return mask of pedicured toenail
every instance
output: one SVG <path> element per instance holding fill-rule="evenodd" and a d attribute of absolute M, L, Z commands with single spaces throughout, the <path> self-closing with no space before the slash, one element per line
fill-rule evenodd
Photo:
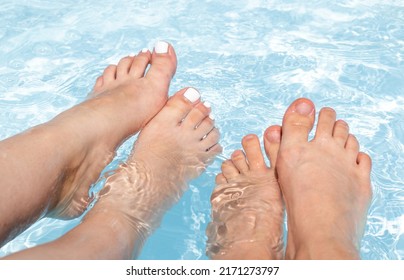
<path fill-rule="evenodd" d="M 203 103 L 206 108 L 211 108 L 211 104 L 210 103 L 205 101 L 204 103 Z"/>
<path fill-rule="evenodd" d="M 155 52 L 158 54 L 164 54 L 168 53 L 168 43 L 163 41 L 158 41 L 157 43 L 156 41 L 155 48 Z"/>
<path fill-rule="evenodd" d="M 314 112 L 314 108 L 311 104 L 304 102 L 300 102 L 300 103 L 296 105 L 296 112 L 302 115 L 309 115 L 313 113 Z"/>
<path fill-rule="evenodd" d="M 192 88 L 188 88 L 184 94 L 184 97 L 189 100 L 189 101 L 193 103 L 193 102 L 197 101 L 200 97 L 200 94 L 196 89 Z"/>
<path fill-rule="evenodd" d="M 148 49 L 146 48 L 144 48 L 140 51 L 143 53 L 149 52 L 148 51 Z"/>
<path fill-rule="evenodd" d="M 215 116 L 211 113 L 210 115 L 209 113 L 209 117 L 211 120 L 215 120 Z"/>

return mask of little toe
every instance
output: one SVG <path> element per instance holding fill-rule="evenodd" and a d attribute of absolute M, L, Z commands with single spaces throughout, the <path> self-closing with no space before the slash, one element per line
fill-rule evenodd
<path fill-rule="evenodd" d="M 319 114 L 319 117 L 315 135 L 315 139 L 323 138 L 328 139 L 332 136 L 334 126 L 336 119 L 336 111 L 331 108 L 325 107 L 327 108 L 322 108 Z"/>
<path fill-rule="evenodd" d="M 228 183 L 228 182 L 225 176 L 221 173 L 220 173 L 216 176 L 215 181 L 216 185 L 224 184 Z"/>
<path fill-rule="evenodd" d="M 372 162 L 370 157 L 368 154 L 361 152 L 360 151 L 357 157 L 357 163 L 359 167 L 361 180 L 361 185 L 363 189 L 364 193 L 370 202 L 372 195 L 371 181 L 370 177 L 372 166 Z"/>
<path fill-rule="evenodd" d="M 349 128 L 348 124 L 344 121 L 343 120 L 339 120 L 335 122 L 333 130 L 333 137 L 338 144 L 342 147 L 344 147 L 349 135 Z"/>
<path fill-rule="evenodd" d="M 168 88 L 170 82 L 175 73 L 177 65 L 177 60 L 175 52 L 173 47 L 169 43 L 162 41 L 158 41 L 155 46 L 152 54 L 151 61 L 151 65 L 149 69 L 146 74 L 146 78 L 151 80 L 155 82 L 155 86 L 158 88 L 164 89 Z"/>
<path fill-rule="evenodd" d="M 244 137 L 243 137 L 242 141 L 242 145 L 245 152 L 248 163 L 251 170 L 259 170 L 263 169 L 267 167 L 265 163 L 263 155 L 261 149 L 260 143 L 258 138 L 257 135 L 251 134 Z"/>
<path fill-rule="evenodd" d="M 106 67 L 103 73 L 103 78 L 104 84 L 107 84 L 116 80 L 117 65 L 110 65 Z"/>
<path fill-rule="evenodd" d="M 121 79 L 127 77 L 128 73 L 129 73 L 130 67 L 132 63 L 134 58 L 130 56 L 129 56 L 122 58 L 119 62 L 117 66 L 116 77 L 117 79 Z"/>
<path fill-rule="evenodd" d="M 357 162 L 358 164 L 365 172 L 370 173 L 372 166 L 372 162 L 370 157 L 368 154 L 361 152 L 358 153 Z"/>
<path fill-rule="evenodd" d="M 239 150 L 237 150 L 232 153 L 231 158 L 232 161 L 239 171 L 243 174 L 249 171 L 249 168 L 246 157 L 243 151 Z"/>
<path fill-rule="evenodd" d="M 99 76 L 96 80 L 96 81 L 93 88 L 93 92 L 99 92 L 101 89 L 104 83 L 104 79 L 103 76 Z"/>
<path fill-rule="evenodd" d="M 264 146 L 266 154 L 270 162 L 271 167 L 273 167 L 276 165 L 277 157 L 279 149 L 281 138 L 281 126 L 275 125 L 268 128 L 267 128 L 264 134 Z"/>
<path fill-rule="evenodd" d="M 309 100 L 305 98 L 300 98 L 295 101 L 290 105 L 285 114 L 283 119 L 282 130 L 282 139 L 281 146 L 293 146 L 298 143 L 307 142 L 309 133 L 313 127 L 315 116 L 315 108 L 313 103 Z"/>
<path fill-rule="evenodd" d="M 345 145 L 345 149 L 351 154 L 351 158 L 354 159 L 356 159 L 358 155 L 360 146 L 359 147 L 359 143 L 355 136 L 351 134 L 349 134 L 348 138 Z"/>
<path fill-rule="evenodd" d="M 147 49 L 143 49 L 138 55 L 134 57 L 133 61 L 130 67 L 129 74 L 130 76 L 135 78 L 139 78 L 143 77 L 148 66 L 151 60 L 151 54 Z"/>
<path fill-rule="evenodd" d="M 226 160 L 222 163 L 221 168 L 221 169 L 223 176 L 228 180 L 226 181 L 230 181 L 236 177 L 238 177 L 240 174 L 239 170 L 237 168 L 232 161 L 233 160 Z"/>

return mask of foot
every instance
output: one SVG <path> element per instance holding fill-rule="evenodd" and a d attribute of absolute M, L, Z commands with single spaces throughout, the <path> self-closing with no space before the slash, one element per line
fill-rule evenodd
<path fill-rule="evenodd" d="M 117 65 L 108 66 L 101 77 L 97 79 L 93 91 L 88 100 L 61 114 L 50 122 L 51 126 L 60 127 L 58 132 L 61 136 L 61 141 L 68 139 L 75 139 L 67 145 L 72 145 L 74 152 L 71 157 L 71 164 L 66 169 L 65 173 L 59 180 L 55 198 L 50 209 L 49 215 L 61 218 L 71 218 L 80 215 L 87 207 L 90 200 L 88 193 L 89 187 L 98 177 L 103 168 L 111 161 L 115 154 L 115 149 L 130 136 L 138 132 L 163 107 L 167 100 L 169 85 L 176 69 L 176 56 L 173 47 L 164 42 L 158 42 L 153 52 L 144 50 L 134 57 L 129 56 L 121 59 Z"/>
<path fill-rule="evenodd" d="M 282 129 L 282 138 L 276 166 L 279 180 L 287 210 L 288 224 L 286 259 L 359 259 L 359 244 L 363 234 L 368 206 L 371 198 L 370 174 L 371 166 L 371 161 L 368 155 L 359 152 L 359 144 L 353 135 L 349 134 L 348 124 L 340 120 L 336 121 L 336 112 L 328 107 L 321 110 L 314 140 L 308 141 L 308 135 L 313 126 L 315 115 L 314 104 L 308 99 L 297 99 L 287 110 L 284 117 Z"/>
<path fill-rule="evenodd" d="M 142 229 L 148 234 L 157 227 L 165 211 L 175 203 L 186 189 L 188 181 L 200 175 L 206 166 L 221 149 L 218 143 L 219 139 L 219 132 L 214 126 L 214 122 L 209 116 L 210 111 L 209 104 L 201 102 L 199 93 L 194 88 L 188 88 L 180 91 L 170 98 L 164 107 L 145 127 L 141 132 L 136 142 L 132 152 L 126 164 L 122 165 L 113 175 L 108 178 L 104 187 L 100 194 L 100 198 L 96 205 L 98 209 L 120 212 L 129 220 L 132 227 L 138 231 Z"/>
<path fill-rule="evenodd" d="M 233 153 L 230 160 L 225 161 L 222 165 L 222 172 L 216 178 L 217 186 L 212 195 L 212 221 L 209 225 L 207 231 L 208 238 L 207 255 L 213 259 L 283 259 L 283 224 L 284 212 L 281 194 L 273 166 L 275 167 L 282 129 L 278 126 L 272 126 L 265 131 L 264 141 L 266 154 L 270 160 L 271 168 L 267 167 L 262 154 L 260 144 L 256 135 L 248 135 L 243 138 L 242 145 L 245 152 L 238 150 Z"/>

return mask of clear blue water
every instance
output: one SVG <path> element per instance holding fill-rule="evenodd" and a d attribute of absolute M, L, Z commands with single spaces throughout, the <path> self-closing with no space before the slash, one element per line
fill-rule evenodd
<path fill-rule="evenodd" d="M 140 259 L 205 259 L 205 229 L 210 219 L 210 194 L 214 186 L 214 176 L 219 172 L 221 159 L 240 147 L 240 138 L 247 133 L 261 134 L 268 125 L 280 123 L 283 112 L 294 99 L 304 96 L 313 100 L 317 107 L 331 106 L 337 110 L 339 117 L 348 121 L 352 131 L 359 139 L 362 150 L 370 154 L 373 159 L 372 176 L 374 195 L 361 251 L 363 259 L 404 259 L 404 51 L 404 2 L 391 0 L 341 1 L 264 1 L 257 0 L 235 1 L 158 0 L 154 1 L 79 1 L 73 5 L 71 1 L 3 0 L 0 4 L 0 139 L 6 138 L 34 125 L 47 121 L 60 112 L 84 100 L 95 79 L 109 63 L 117 63 L 120 57 L 137 52 L 144 47 L 151 48 L 157 39 L 169 40 L 178 51 L 179 67 L 170 90 L 171 94 L 185 86 L 195 86 L 213 106 L 217 124 L 222 133 L 223 155 L 198 179 L 191 182 L 190 189 L 183 198 L 166 216 L 161 226 L 148 241 L 141 255 Z M 78 223 L 79 219 L 68 221 L 43 219 L 0 250 L 0 256 L 55 239 Z M 107 169 L 112 169 L 127 156 L 133 143 L 133 138 L 121 147 L 115 160 Z"/>

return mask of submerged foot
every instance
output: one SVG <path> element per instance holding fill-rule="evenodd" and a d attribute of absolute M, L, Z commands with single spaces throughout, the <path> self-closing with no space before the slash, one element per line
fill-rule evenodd
<path fill-rule="evenodd" d="M 216 178 L 217 186 L 212 195 L 212 220 L 207 229 L 208 240 L 207 251 L 208 256 L 213 259 L 283 259 L 283 222 L 284 214 L 282 198 L 274 170 L 281 136 L 279 126 L 272 126 L 267 129 L 264 138 L 265 150 L 271 164 L 271 168 L 267 167 L 264 160 L 258 138 L 254 135 L 245 136 L 242 141 L 244 151 L 238 150 L 233 153 L 230 160 L 225 161 L 222 165 L 222 172 Z"/>
<path fill-rule="evenodd" d="M 313 126 L 315 114 L 313 102 L 306 99 L 299 99 L 289 107 L 284 117 L 282 129 L 282 138 L 276 167 L 279 177 L 279 181 L 286 205 L 288 220 L 288 232 L 286 258 L 291 259 L 354 259 L 359 258 L 359 244 L 363 234 L 368 206 L 371 198 L 370 174 L 371 166 L 371 161 L 368 155 L 359 152 L 359 144 L 353 135 L 349 134 L 348 125 L 343 121 L 336 121 L 336 112 L 328 107 L 321 110 L 314 140 L 308 141 L 308 135 Z"/>
<path fill-rule="evenodd" d="M 136 133 L 163 107 L 167 100 L 169 85 L 176 69 L 176 56 L 172 46 L 164 42 L 158 42 L 153 52 L 144 50 L 134 57 L 129 56 L 121 59 L 117 65 L 111 65 L 106 68 L 102 76 L 98 78 L 89 99 L 56 117 L 48 125 L 58 127 L 61 141 L 67 141 L 66 144 L 71 146 L 70 153 L 71 162 L 59 179 L 55 191 L 55 197 L 49 209 L 48 215 L 60 218 L 70 218 L 80 215 L 86 208 L 90 200 L 88 193 L 89 187 L 98 177 L 103 168 L 111 161 L 115 154 L 115 149 L 130 136 Z"/>
<path fill-rule="evenodd" d="M 200 175 L 216 154 L 222 150 L 219 144 L 219 132 L 214 126 L 214 122 L 209 116 L 210 111 L 209 104 L 201 102 L 199 93 L 193 87 L 180 91 L 170 98 L 164 107 L 146 126 L 141 132 L 135 144 L 131 155 L 126 163 L 116 170 L 115 174 L 108 178 L 104 188 L 100 193 L 100 199 L 96 205 L 99 209 L 107 209 L 123 213 L 136 231 L 145 230 L 147 235 L 158 226 L 165 211 L 176 203 L 186 189 L 188 181 Z"/>

